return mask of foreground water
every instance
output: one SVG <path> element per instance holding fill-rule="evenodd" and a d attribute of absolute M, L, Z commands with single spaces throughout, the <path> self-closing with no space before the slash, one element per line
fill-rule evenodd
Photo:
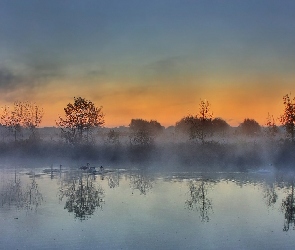
<path fill-rule="evenodd" d="M 294 226 L 295 216 L 294 187 L 292 175 L 286 176 L 265 171 L 250 173 L 151 173 L 135 170 L 109 170 L 91 172 L 74 168 L 61 170 L 49 168 L 19 169 L 9 169 L 1 168 L 0 173 L 0 224 L 0 249 L 7 249 L 289 249 L 294 249 Z"/>

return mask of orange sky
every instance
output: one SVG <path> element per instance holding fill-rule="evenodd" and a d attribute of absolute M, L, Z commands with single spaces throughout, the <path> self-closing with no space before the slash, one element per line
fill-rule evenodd
<path fill-rule="evenodd" d="M 198 106 L 201 99 L 205 99 L 209 101 L 211 105 L 211 109 L 214 117 L 220 117 L 224 119 L 233 126 L 236 126 L 246 118 L 252 118 L 258 121 L 261 125 L 265 124 L 268 112 L 278 118 L 283 111 L 282 97 L 286 94 L 292 92 L 292 78 L 282 79 L 271 76 L 250 77 L 238 79 L 238 77 L 224 77 L 223 80 L 207 77 L 203 79 L 204 84 L 194 84 L 194 78 L 187 78 L 184 84 L 174 83 L 167 83 L 161 84 L 157 81 L 146 85 L 127 82 L 117 83 L 91 83 L 91 80 L 84 79 L 85 87 L 82 88 L 80 84 L 81 79 L 53 83 L 49 84 L 41 91 L 37 89 L 31 96 L 32 100 L 44 108 L 44 117 L 42 126 L 54 126 L 58 115 L 63 115 L 63 109 L 69 102 L 73 102 L 73 96 L 80 96 L 94 102 L 96 106 L 103 106 L 103 111 L 105 114 L 105 127 L 113 127 L 122 125 L 127 126 L 132 118 L 140 118 L 148 120 L 155 119 L 165 126 L 175 125 L 175 123 L 183 117 L 189 114 L 195 115 L 198 111 Z M 278 84 L 280 81 L 282 85 Z"/>
<path fill-rule="evenodd" d="M 295 42 L 294 17 L 295 1 L 260 1 L 185 1 L 164 0 L 134 1 L 85 1 L 71 0 L 71 7 L 63 1 L 42 1 L 28 0 L 24 1 L 0 1 L 0 106 L 10 105 L 15 101 L 26 101 L 35 102 L 44 108 L 44 117 L 42 126 L 54 126 L 58 115 L 63 115 L 63 108 L 76 97 L 80 96 L 92 101 L 98 106 L 102 106 L 105 114 L 105 126 L 110 127 L 122 125 L 127 126 L 132 118 L 154 119 L 166 126 L 173 125 L 183 117 L 189 114 L 195 115 L 198 111 L 198 106 L 201 99 L 206 99 L 211 103 L 214 116 L 222 118 L 235 127 L 246 118 L 254 119 L 264 126 L 268 112 L 278 118 L 283 111 L 282 97 L 291 92 L 295 95 Z"/>

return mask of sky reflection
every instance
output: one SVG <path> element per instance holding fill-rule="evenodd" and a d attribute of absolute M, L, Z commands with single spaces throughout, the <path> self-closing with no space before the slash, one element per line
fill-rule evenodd
<path fill-rule="evenodd" d="M 1 169 L 1 181 L 0 192 L 1 196 L 0 217 L 4 227 L 0 229 L 2 245 L 14 248 L 25 246 L 32 249 L 53 248 L 78 249 L 83 246 L 89 248 L 99 245 L 102 248 L 112 248 L 135 249 L 139 247 L 144 249 L 164 247 L 171 249 L 177 249 L 185 247 L 216 248 L 226 248 L 233 246 L 240 248 L 257 249 L 263 247 L 288 247 L 292 242 L 290 236 L 294 234 L 294 190 L 293 180 L 277 175 L 240 173 L 230 174 L 203 174 L 175 173 L 171 174 L 147 173 L 140 171 L 105 170 L 103 179 L 100 174 L 94 175 L 78 169 L 67 169 L 52 174 L 57 178 L 51 178 L 52 173 L 44 173 L 41 168 L 31 171 L 18 171 L 16 177 L 13 170 L 5 171 Z M 12 194 L 11 184 L 18 186 L 21 194 L 29 187 L 34 187 L 34 194 L 42 194 L 43 201 L 32 210 L 13 202 L 7 207 L 7 196 Z M 11 240 L 11 233 L 15 240 Z"/>

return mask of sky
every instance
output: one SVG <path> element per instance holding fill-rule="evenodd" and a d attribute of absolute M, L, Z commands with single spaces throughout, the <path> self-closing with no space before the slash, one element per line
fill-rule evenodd
<path fill-rule="evenodd" d="M 268 112 L 276 118 L 283 113 L 283 95 L 288 94 L 295 95 L 295 0 L 289 0 L 149 0 L 92 0 L 52 0 L 48 1 L 32 0 L 0 0 L 0 106 L 11 105 L 16 101 L 28 101 L 37 103 L 44 111 L 42 126 L 56 126 L 55 121 L 64 114 L 63 108 L 79 96 L 92 101 L 98 107 L 103 106 L 106 127 L 128 126 L 132 118 L 153 119 L 165 126 L 173 125 L 183 117 L 190 114 L 194 115 L 198 113 L 200 100 L 209 100 L 214 117 L 221 117 L 233 126 L 237 126 L 246 118 L 254 119 L 264 126 Z"/>

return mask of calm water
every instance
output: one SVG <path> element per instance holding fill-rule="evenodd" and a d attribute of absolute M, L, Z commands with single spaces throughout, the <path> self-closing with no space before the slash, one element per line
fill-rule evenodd
<path fill-rule="evenodd" d="M 2 167 L 0 171 L 0 223 L 0 249 L 7 249 L 294 249 L 294 227 L 295 215 L 294 188 L 292 175 L 285 176 L 281 174 L 265 173 L 216 173 L 212 174 L 192 173 L 151 173 L 135 170 L 105 170 L 102 175 L 99 171 L 94 174 L 74 168 L 60 170 L 47 168 L 21 169 L 6 169 Z"/>

